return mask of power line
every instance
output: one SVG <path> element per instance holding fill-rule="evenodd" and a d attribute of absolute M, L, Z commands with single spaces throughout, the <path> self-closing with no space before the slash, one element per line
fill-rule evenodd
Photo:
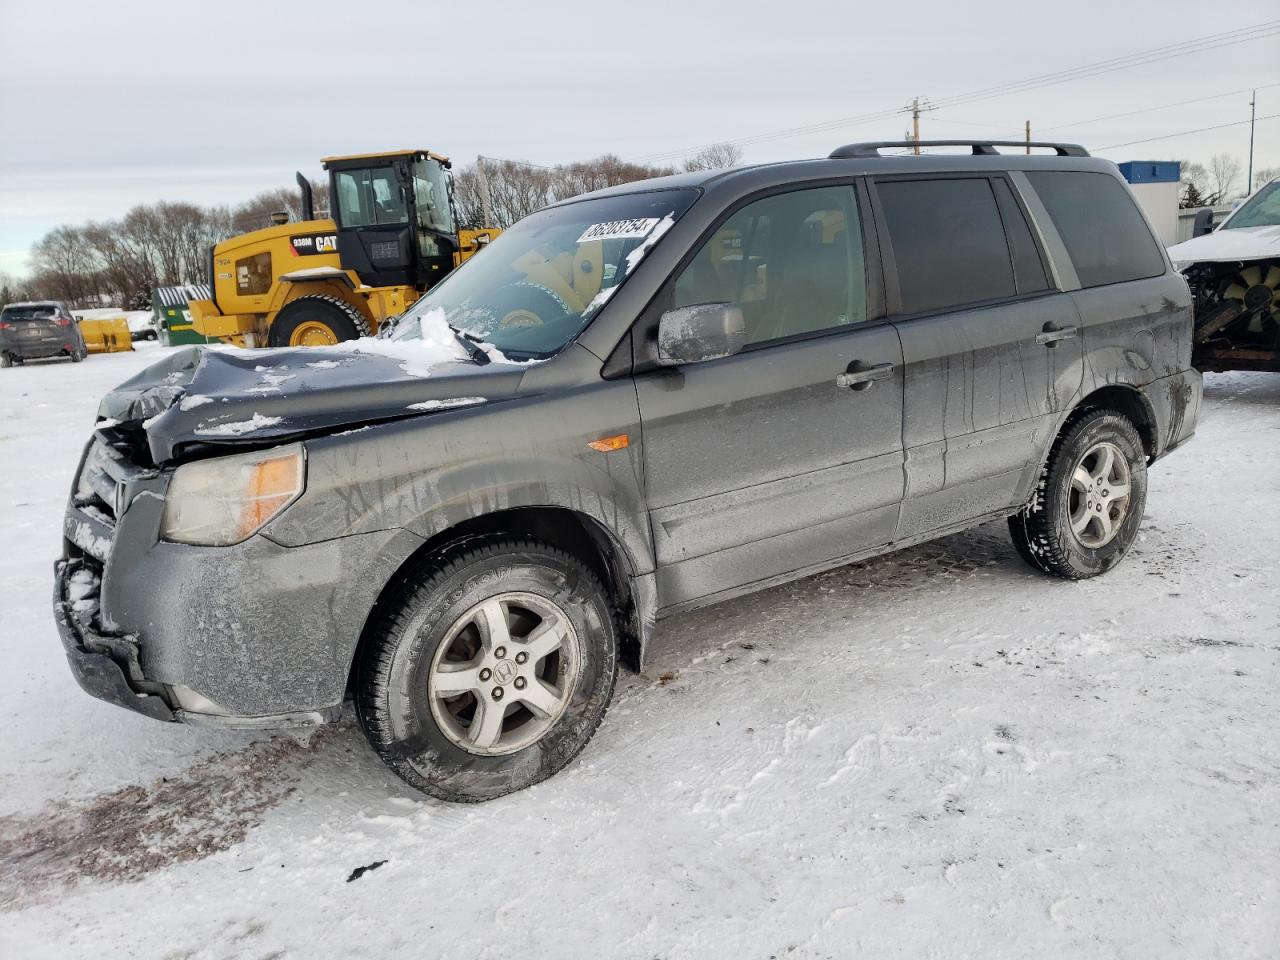
<path fill-rule="evenodd" d="M 1249 119 L 1225 123 L 1148 138 L 1095 148 L 1093 152 L 1097 152 L 1162 140 L 1246 124 L 1253 122 Z M 1256 118 L 1257 123 L 1266 120 L 1280 118 L 1280 113 Z"/>
<path fill-rule="evenodd" d="M 1042 130 L 1061 130 L 1096 122 L 1126 117 L 1145 113 L 1240 95 L 1251 91 L 1278 87 L 1280 83 L 1273 83 L 1203 97 L 1146 107 L 1121 113 L 1113 114 L 1062 124 L 1051 124 L 1041 127 Z"/>
<path fill-rule="evenodd" d="M 1266 38 L 1280 34 L 1280 20 L 1272 20 L 1246 27 L 1159 47 L 1064 70 L 980 89 L 933 101 L 932 106 L 941 108 L 976 102 L 1095 76 L 1120 70 Z M 721 141 L 741 146 L 762 143 L 889 119 L 909 111 L 909 107 L 894 107 L 868 113 Z M 705 143 L 698 146 L 641 157 L 637 162 L 652 162 L 684 156 L 715 144 Z"/>
<path fill-rule="evenodd" d="M 1005 123 L 996 123 L 988 121 L 970 121 L 939 117 L 933 114 L 930 118 L 931 123 L 941 123 L 951 125 L 971 127 L 983 127 L 1008 131 L 1014 128 L 1015 124 Z"/>
<path fill-rule="evenodd" d="M 1280 31 L 1280 19 L 1174 44 L 1019 81 L 1003 84 L 935 101 L 938 108 L 1024 90 L 1043 87 L 1161 61 L 1273 36 Z"/>
<path fill-rule="evenodd" d="M 1138 109 L 1059 124 L 1051 124 L 1038 126 L 1041 131 L 1059 131 L 1089 124 L 1127 117 L 1250 93 L 1254 91 L 1280 87 L 1280 83 L 1271 83 L 1185 100 L 1148 106 Z M 994 123 L 990 121 L 967 121 L 933 115 L 930 122 L 973 127 L 986 127 L 995 129 L 1012 130 L 1014 125 L 1010 123 Z"/>

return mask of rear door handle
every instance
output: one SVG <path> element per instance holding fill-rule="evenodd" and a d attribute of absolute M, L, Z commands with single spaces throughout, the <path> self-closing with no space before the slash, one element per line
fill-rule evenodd
<path fill-rule="evenodd" d="M 893 375 L 894 363 L 868 364 L 864 361 L 858 360 L 850 364 L 846 372 L 838 375 L 835 381 L 838 387 L 861 391 L 870 388 L 875 381 L 886 379 Z"/>
<path fill-rule="evenodd" d="M 1076 338 L 1078 332 L 1078 327 L 1056 327 L 1046 322 L 1041 333 L 1036 336 L 1036 343 L 1052 347 L 1059 341 Z"/>

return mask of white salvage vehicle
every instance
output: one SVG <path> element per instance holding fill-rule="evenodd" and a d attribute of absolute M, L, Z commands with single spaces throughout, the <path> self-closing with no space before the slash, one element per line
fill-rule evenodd
<path fill-rule="evenodd" d="M 1261 186 L 1213 231 L 1170 247 L 1168 253 L 1175 266 L 1186 276 L 1195 301 L 1195 334 L 1192 363 L 1200 371 L 1257 370 L 1280 372 L 1280 177 Z"/>

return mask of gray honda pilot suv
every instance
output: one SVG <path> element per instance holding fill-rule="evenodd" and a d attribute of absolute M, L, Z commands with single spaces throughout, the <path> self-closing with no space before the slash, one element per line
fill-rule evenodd
<path fill-rule="evenodd" d="M 620 662 L 637 668 L 661 618 L 1003 517 L 1025 561 L 1045 573 L 1076 580 L 1108 571 L 1132 545 L 1143 517 L 1149 465 L 1193 435 L 1202 380 L 1191 367 L 1192 301 L 1114 166 L 1070 144 L 1027 157 L 969 141 L 970 155 L 881 156 L 882 144 L 850 144 L 825 159 L 696 173 L 629 184 L 556 204 L 528 217 L 430 291 L 385 336 L 320 349 L 177 351 L 106 396 L 73 486 L 53 606 L 73 672 L 89 693 L 158 719 L 222 727 L 306 726 L 336 720 L 348 696 L 372 747 L 404 780 L 437 797 L 468 802 L 496 797 L 551 776 L 581 751 L 605 715 Z"/>

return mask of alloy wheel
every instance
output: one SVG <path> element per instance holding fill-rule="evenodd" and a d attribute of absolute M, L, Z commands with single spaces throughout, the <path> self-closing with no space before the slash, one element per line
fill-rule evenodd
<path fill-rule="evenodd" d="M 444 734 L 458 747 L 476 755 L 500 755 L 513 753 L 534 743 L 556 723 L 567 706 L 582 667 L 579 638 L 565 610 L 548 598 L 529 593 L 509 592 L 486 599 L 456 618 L 437 649 L 429 670 L 428 689 L 432 717 Z"/>
<path fill-rule="evenodd" d="M 1072 474 L 1069 502 L 1070 527 L 1078 542 L 1088 549 L 1098 549 L 1110 542 L 1117 534 L 1128 512 L 1130 500 L 1131 479 L 1129 465 L 1125 455 L 1117 445 L 1109 441 L 1103 441 L 1089 448 L 1078 462 Z"/>

